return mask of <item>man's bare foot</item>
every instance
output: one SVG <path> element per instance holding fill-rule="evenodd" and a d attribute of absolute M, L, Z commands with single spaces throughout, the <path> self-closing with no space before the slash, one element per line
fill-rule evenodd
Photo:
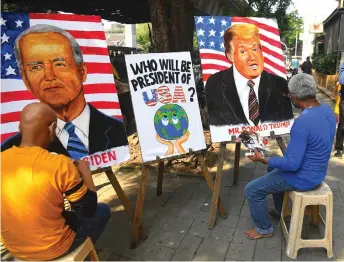
<path fill-rule="evenodd" d="M 255 229 L 250 229 L 252 230 L 249 230 L 245 232 L 244 233 L 245 236 L 249 239 L 254 240 L 262 238 L 268 238 L 273 236 L 273 234 L 264 234 L 262 235 L 258 233 Z"/>

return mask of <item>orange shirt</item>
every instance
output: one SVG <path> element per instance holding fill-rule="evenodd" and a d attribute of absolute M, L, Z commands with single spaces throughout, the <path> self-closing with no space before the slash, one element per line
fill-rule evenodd
<path fill-rule="evenodd" d="M 80 184 L 83 186 L 67 197 L 69 201 L 74 202 L 80 199 L 87 191 L 87 187 L 82 181 L 78 172 L 71 159 L 65 156 L 51 153 L 46 150 L 39 147 L 32 147 L 24 148 L 14 147 L 1 153 L 1 234 L 5 246 L 16 258 L 24 260 L 51 260 L 61 255 L 67 251 L 75 238 L 75 234 L 66 223 L 61 214 L 63 209 L 63 193 L 71 189 Z"/>

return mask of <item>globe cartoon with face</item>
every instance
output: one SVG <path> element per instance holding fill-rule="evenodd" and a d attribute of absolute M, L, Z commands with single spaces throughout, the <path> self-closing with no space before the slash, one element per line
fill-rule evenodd
<path fill-rule="evenodd" d="M 189 123 L 188 117 L 184 109 L 180 106 L 176 104 L 168 104 L 159 108 L 155 114 L 154 119 L 155 130 L 160 137 L 165 140 L 175 140 L 181 137 L 188 131 Z"/>

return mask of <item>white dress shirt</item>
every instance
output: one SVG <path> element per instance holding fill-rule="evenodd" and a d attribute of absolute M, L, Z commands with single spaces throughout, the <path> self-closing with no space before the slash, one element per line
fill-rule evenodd
<path fill-rule="evenodd" d="M 89 138 L 88 140 L 89 134 L 90 113 L 90 109 L 87 103 L 84 109 L 80 115 L 78 117 L 71 121 L 75 126 L 75 133 L 88 150 L 89 150 Z M 57 127 L 56 134 L 59 139 L 64 147 L 67 148 L 69 136 L 69 134 L 64 128 L 66 122 L 60 119 L 57 119 Z"/>
<path fill-rule="evenodd" d="M 233 69 L 233 74 L 236 87 L 243 110 L 246 118 L 249 123 L 250 126 L 254 126 L 254 123 L 250 120 L 249 115 L 249 102 L 248 104 L 250 88 L 247 84 L 249 80 L 250 79 L 247 79 L 239 73 L 234 64 Z M 257 78 L 253 79 L 251 79 L 255 84 L 253 88 L 257 98 L 258 104 L 259 102 L 258 89 L 259 87 L 261 75 L 260 74 Z M 260 122 L 260 120 L 258 124 L 262 123 Z"/>

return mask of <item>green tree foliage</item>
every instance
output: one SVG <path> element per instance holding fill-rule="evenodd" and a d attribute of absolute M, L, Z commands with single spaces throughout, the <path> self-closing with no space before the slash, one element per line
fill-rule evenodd
<path fill-rule="evenodd" d="M 281 36 L 282 41 L 289 46 L 293 46 L 295 42 L 296 38 L 296 34 L 300 34 L 303 30 L 303 19 L 299 16 L 297 11 L 295 10 L 285 16 L 285 24 L 283 20 L 279 25 Z"/>
<path fill-rule="evenodd" d="M 297 10 L 289 11 L 293 6 L 292 0 L 248 0 L 244 3 L 240 0 L 232 0 L 235 2 L 235 6 L 239 6 L 241 8 L 236 9 L 235 13 L 229 11 L 230 10 L 229 6 L 232 1 L 225 0 L 221 0 L 221 4 L 225 10 L 229 10 L 227 15 L 234 16 L 253 17 L 276 18 L 280 30 L 281 40 L 288 46 L 293 46 L 295 42 L 296 34 L 303 31 L 303 20 L 298 14 Z"/>
<path fill-rule="evenodd" d="M 242 16 L 242 14 L 244 14 L 246 10 L 250 10 L 250 9 L 246 1 L 247 0 L 216 0 L 219 4 L 221 8 L 224 15 L 231 16 Z"/>
<path fill-rule="evenodd" d="M 337 64 L 338 53 L 336 52 L 328 54 L 323 53 L 317 54 L 313 54 L 312 58 L 314 69 L 319 73 L 325 74 L 328 75 L 332 75 L 336 74 Z"/>
<path fill-rule="evenodd" d="M 298 14 L 297 10 L 293 10 L 293 0 L 217 0 L 219 3 L 225 15 L 232 16 L 253 17 L 276 18 L 280 31 L 281 41 L 285 43 L 289 47 L 293 47 L 295 43 L 296 35 L 303 31 L 303 20 Z M 194 47 L 197 46 L 197 42 L 194 41 Z"/>
<path fill-rule="evenodd" d="M 138 47 L 142 49 L 147 53 L 151 44 L 149 35 L 149 31 L 148 24 L 144 23 L 146 24 L 137 24 L 136 27 L 136 38 L 138 46 Z"/>

